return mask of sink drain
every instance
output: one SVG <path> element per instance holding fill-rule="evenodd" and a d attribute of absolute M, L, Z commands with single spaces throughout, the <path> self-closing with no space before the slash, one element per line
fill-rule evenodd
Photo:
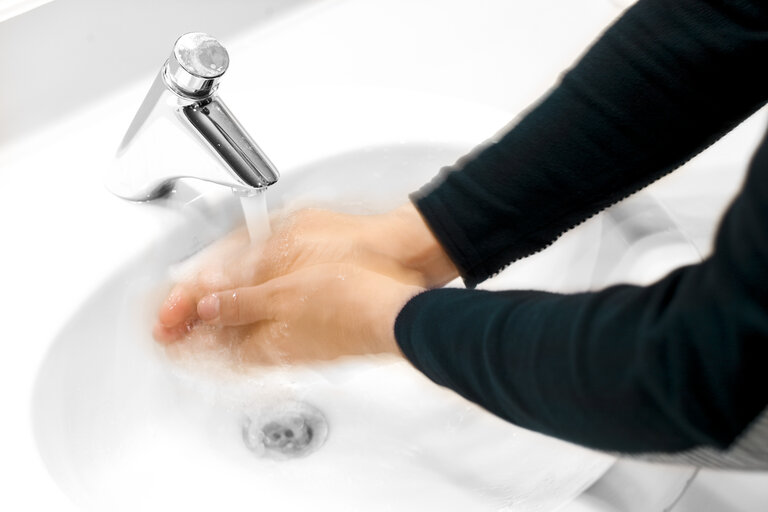
<path fill-rule="evenodd" d="M 318 408 L 303 402 L 287 402 L 267 408 L 246 416 L 243 421 L 242 430 L 243 441 L 248 449 L 258 455 L 278 459 L 285 459 L 303 457 L 311 453 L 323 445 L 327 437 L 328 429 L 326 418 Z"/>

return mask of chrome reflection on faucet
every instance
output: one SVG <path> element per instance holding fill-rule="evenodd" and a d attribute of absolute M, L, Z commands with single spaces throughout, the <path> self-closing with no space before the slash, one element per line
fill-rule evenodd
<path fill-rule="evenodd" d="M 219 81 L 228 68 L 229 58 L 227 51 L 215 38 L 203 33 L 189 33 L 180 37 L 175 44 L 171 55 L 158 74 L 128 129 L 117 153 L 116 166 L 108 175 L 107 186 L 115 194 L 126 199 L 141 201 L 155 199 L 168 193 L 178 178 L 196 178 L 227 186 L 242 194 L 249 194 L 274 184 L 279 178 L 278 171 L 237 120 L 217 94 Z"/>

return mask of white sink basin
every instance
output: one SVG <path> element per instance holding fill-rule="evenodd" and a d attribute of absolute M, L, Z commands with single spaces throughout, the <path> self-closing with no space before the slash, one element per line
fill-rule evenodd
<path fill-rule="evenodd" d="M 202 509 L 245 506 L 276 510 L 548 510 L 568 504 L 572 510 L 648 510 L 670 503 L 690 471 L 666 467 L 652 470 L 524 430 L 504 422 L 430 382 L 406 363 L 388 359 L 349 360 L 318 367 L 233 373 L 201 359 L 171 362 L 149 336 L 154 314 L 168 283 L 168 268 L 220 234 L 240 216 L 235 200 L 214 201 L 216 208 L 207 212 L 198 205 L 212 203 L 204 198 L 184 207 L 180 220 L 153 246 L 119 270 L 89 298 L 55 339 L 39 371 L 33 402 L 33 423 L 39 449 L 53 478 L 78 505 L 94 510 Z M 648 196 L 639 196 L 585 223 L 543 253 L 514 265 L 484 286 L 491 288 L 522 286 L 568 291 L 620 281 L 646 282 L 681 262 L 694 260 L 697 256 L 660 206 Z M 267 196 L 272 209 L 321 206 L 362 213 L 386 210 L 403 202 L 407 193 L 427 181 L 438 168 L 466 152 L 467 144 L 432 142 L 424 143 L 392 143 L 353 149 L 289 169 Z M 304 458 L 283 461 L 255 455 L 243 444 L 243 418 L 295 400 L 315 406 L 326 416 L 329 430 L 326 444 Z"/>

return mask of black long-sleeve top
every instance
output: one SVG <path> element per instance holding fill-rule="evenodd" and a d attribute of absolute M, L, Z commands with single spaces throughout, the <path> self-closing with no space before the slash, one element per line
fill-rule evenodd
<path fill-rule="evenodd" d="M 768 405 L 768 142 L 763 141 L 752 161 L 746 183 L 721 222 L 713 254 L 702 263 L 679 269 L 649 287 L 618 285 L 600 291 L 567 295 L 532 291 L 491 292 L 468 289 L 429 290 L 410 300 L 397 317 L 394 334 L 405 357 L 434 381 L 448 387 L 503 418 L 527 428 L 596 448 L 626 452 L 676 452 L 699 446 L 728 447 Z M 615 22 L 545 98 L 500 140 L 448 169 L 411 198 L 471 288 L 513 261 L 540 250 L 579 222 L 666 174 L 715 141 L 768 100 L 768 1 L 642 0 Z"/>

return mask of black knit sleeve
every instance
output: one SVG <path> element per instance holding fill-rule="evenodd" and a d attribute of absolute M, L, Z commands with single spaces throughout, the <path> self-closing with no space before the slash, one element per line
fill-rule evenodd
<path fill-rule="evenodd" d="M 768 144 L 764 142 L 753 162 L 747 183 L 721 224 L 714 254 L 703 263 L 678 269 L 650 287 L 622 285 L 595 292 L 565 295 L 533 291 L 494 292 L 458 289 L 429 290 L 413 298 L 400 313 L 394 326 L 397 342 L 408 359 L 435 382 L 448 387 L 503 418 L 527 428 L 592 447 L 628 453 L 674 452 L 700 446 L 727 448 L 768 405 L 768 271 Z"/>
<path fill-rule="evenodd" d="M 747 185 L 724 219 L 713 256 L 701 264 L 680 269 L 650 287 L 618 286 L 595 292 L 567 295 L 528 291 L 431 290 L 415 297 L 399 312 L 394 335 L 406 357 L 429 377 L 507 419 L 525 427 L 590 446 L 626 452 L 677 451 L 700 445 L 726 447 L 768 403 L 768 285 L 768 152 L 764 143 L 753 164 Z M 470 286 L 484 280 L 510 262 L 540 250 L 572 226 L 667 173 L 713 142 L 768 99 L 768 74 L 763 70 L 768 54 L 768 2 L 739 0 L 642 0 L 626 12 L 563 77 L 561 82 L 499 141 L 464 159 L 414 196 L 413 201 Z"/>
<path fill-rule="evenodd" d="M 768 1 L 642 0 L 626 12 L 563 77 L 561 83 L 500 140 L 444 172 L 411 198 L 471 288 L 511 262 L 544 248 L 570 227 L 664 175 L 715 141 L 768 99 L 768 75 L 764 68 L 768 53 Z"/>

